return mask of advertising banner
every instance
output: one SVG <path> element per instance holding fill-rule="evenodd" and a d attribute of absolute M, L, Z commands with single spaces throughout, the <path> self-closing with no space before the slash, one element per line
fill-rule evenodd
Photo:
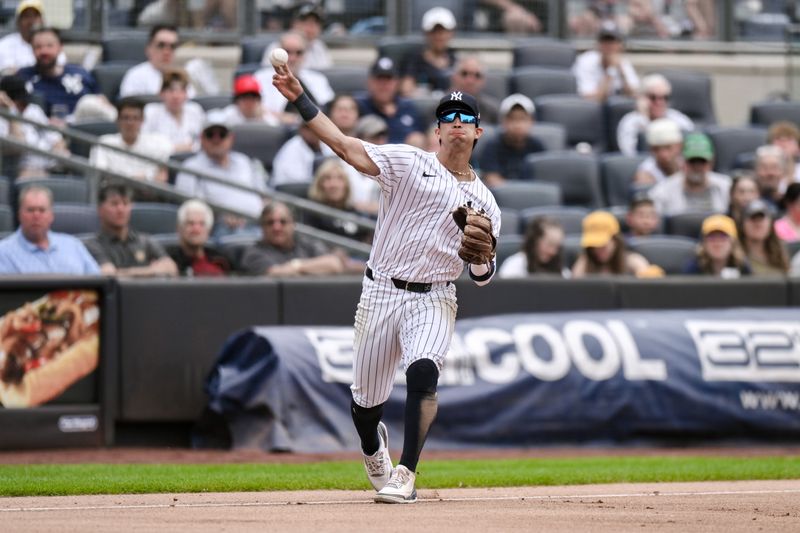
<path fill-rule="evenodd" d="M 616 311 L 505 315 L 458 321 L 451 348 L 439 381 L 439 412 L 428 441 L 428 447 L 517 446 L 586 442 L 686 441 L 690 439 L 729 438 L 797 440 L 800 436 L 800 313 L 792 308 L 667 311 Z M 313 452 L 359 448 L 349 413 L 353 330 L 346 327 L 260 327 L 241 332 L 228 341 L 206 386 L 210 398 L 205 420 L 212 418 L 227 431 L 229 446 Z M 395 389 L 385 407 L 385 419 L 394 439 L 400 438 L 405 391 L 403 373 L 398 371 Z M 196 446 L 208 445 L 212 439 L 207 427 L 195 433 Z"/>

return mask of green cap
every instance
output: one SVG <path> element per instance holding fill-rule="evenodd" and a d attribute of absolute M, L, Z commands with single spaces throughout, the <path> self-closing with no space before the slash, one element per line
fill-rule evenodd
<path fill-rule="evenodd" d="M 695 159 L 703 159 L 707 161 L 713 160 L 714 152 L 712 144 L 708 136 L 702 133 L 690 133 L 685 137 L 684 144 L 683 155 L 686 160 Z"/>

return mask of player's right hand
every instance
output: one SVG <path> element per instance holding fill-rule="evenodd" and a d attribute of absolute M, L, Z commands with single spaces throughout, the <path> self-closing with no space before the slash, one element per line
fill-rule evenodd
<path fill-rule="evenodd" d="M 283 66 L 274 67 L 275 73 L 273 76 L 273 84 L 276 88 L 289 102 L 293 102 L 303 93 L 303 89 L 300 83 L 287 66 L 283 64 Z"/>

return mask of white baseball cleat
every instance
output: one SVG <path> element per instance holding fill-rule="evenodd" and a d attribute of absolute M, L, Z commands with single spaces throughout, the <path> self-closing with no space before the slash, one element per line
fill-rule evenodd
<path fill-rule="evenodd" d="M 388 432 L 383 422 L 379 422 L 377 429 L 380 441 L 379 449 L 373 455 L 369 456 L 364 454 L 364 465 L 370 482 L 376 491 L 380 490 L 386 485 L 390 478 L 393 469 L 388 448 Z"/>
<path fill-rule="evenodd" d="M 417 499 L 417 495 L 415 487 L 415 474 L 402 465 L 398 465 L 392 472 L 390 479 L 384 487 L 378 492 L 374 498 L 375 502 L 386 503 L 414 503 Z"/>

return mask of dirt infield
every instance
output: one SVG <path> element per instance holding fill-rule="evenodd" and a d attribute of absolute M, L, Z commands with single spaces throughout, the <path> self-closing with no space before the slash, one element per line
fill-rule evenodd
<path fill-rule="evenodd" d="M 372 492 L 363 491 L 274 492 L 266 493 L 186 494 L 13 498 L 0 499 L 0 522 L 4 531 L 40 532 L 67 531 L 186 531 L 197 532 L 280 531 L 304 532 L 343 531 L 431 531 L 440 532 L 533 530 L 553 532 L 684 531 L 731 533 L 741 531 L 800 531 L 800 480 L 786 481 L 589 485 L 585 486 L 476 489 L 420 490 L 418 503 L 413 505 L 384 505 L 371 503 Z"/>

